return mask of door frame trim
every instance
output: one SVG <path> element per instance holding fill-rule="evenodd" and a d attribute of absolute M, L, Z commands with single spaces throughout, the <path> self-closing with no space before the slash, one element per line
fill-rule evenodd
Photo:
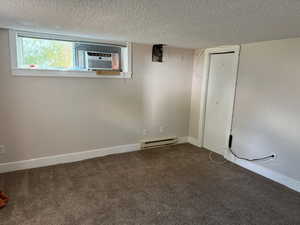
<path fill-rule="evenodd" d="M 198 142 L 200 147 L 203 147 L 204 137 L 205 119 L 206 107 L 207 97 L 208 87 L 208 83 L 210 63 L 210 59 L 212 54 L 219 53 L 233 52 L 234 56 L 235 70 L 236 80 L 237 82 L 238 70 L 239 61 L 240 49 L 240 45 L 234 45 L 230 46 L 222 46 L 214 48 L 209 48 L 205 50 L 204 55 L 204 61 L 203 74 L 201 87 L 200 94 L 200 108 L 199 121 Z M 235 87 L 234 87 L 236 92 L 236 82 Z M 230 122 L 232 123 L 232 117 Z M 234 108 L 234 103 L 233 106 Z M 234 109 L 233 112 L 234 114 Z"/>

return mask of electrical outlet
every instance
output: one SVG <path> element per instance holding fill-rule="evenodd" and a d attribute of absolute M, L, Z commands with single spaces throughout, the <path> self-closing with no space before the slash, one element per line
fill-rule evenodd
<path fill-rule="evenodd" d="M 160 133 L 163 133 L 164 131 L 164 126 L 160 126 L 160 130 L 159 128 Z"/>
<path fill-rule="evenodd" d="M 146 136 L 148 132 L 147 129 L 144 129 L 143 131 L 143 135 Z"/>
<path fill-rule="evenodd" d="M 4 145 L 0 145 L 0 154 L 4 154 L 5 152 L 5 146 Z"/>

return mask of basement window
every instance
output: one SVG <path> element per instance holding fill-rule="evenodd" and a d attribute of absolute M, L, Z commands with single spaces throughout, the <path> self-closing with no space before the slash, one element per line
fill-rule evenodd
<path fill-rule="evenodd" d="M 57 35 L 33 33 L 17 31 L 10 31 L 10 39 L 12 74 L 18 76 L 46 76 L 69 77 L 102 77 L 131 78 L 131 45 L 128 43 L 123 43 L 100 41 Z"/>

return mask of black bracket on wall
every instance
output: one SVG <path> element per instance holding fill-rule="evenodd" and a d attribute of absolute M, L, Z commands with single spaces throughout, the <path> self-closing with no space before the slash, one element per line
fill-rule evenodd
<path fill-rule="evenodd" d="M 163 46 L 165 45 L 161 44 L 155 44 L 157 45 L 153 45 L 152 52 L 152 62 L 163 62 Z"/>

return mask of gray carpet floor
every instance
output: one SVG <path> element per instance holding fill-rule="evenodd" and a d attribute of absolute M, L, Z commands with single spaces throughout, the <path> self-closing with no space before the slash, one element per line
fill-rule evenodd
<path fill-rule="evenodd" d="M 273 225 L 293 225 L 300 224 L 300 194 L 285 187 L 228 162 L 224 164 L 216 164 L 209 161 L 209 151 L 187 144 L 180 144 L 175 146 L 115 155 L 73 163 L 14 172 L 0 175 L 0 189 L 5 191 L 11 198 L 8 206 L 0 210 L 0 225 L 24 224 L 61 225 L 67 224 L 74 225 L 94 225 L 99 224 L 110 225 L 119 224 L 123 225 L 128 224 L 194 225 L 198 224 L 205 225 Z M 224 159 L 214 154 L 215 159 L 220 162 Z"/>

